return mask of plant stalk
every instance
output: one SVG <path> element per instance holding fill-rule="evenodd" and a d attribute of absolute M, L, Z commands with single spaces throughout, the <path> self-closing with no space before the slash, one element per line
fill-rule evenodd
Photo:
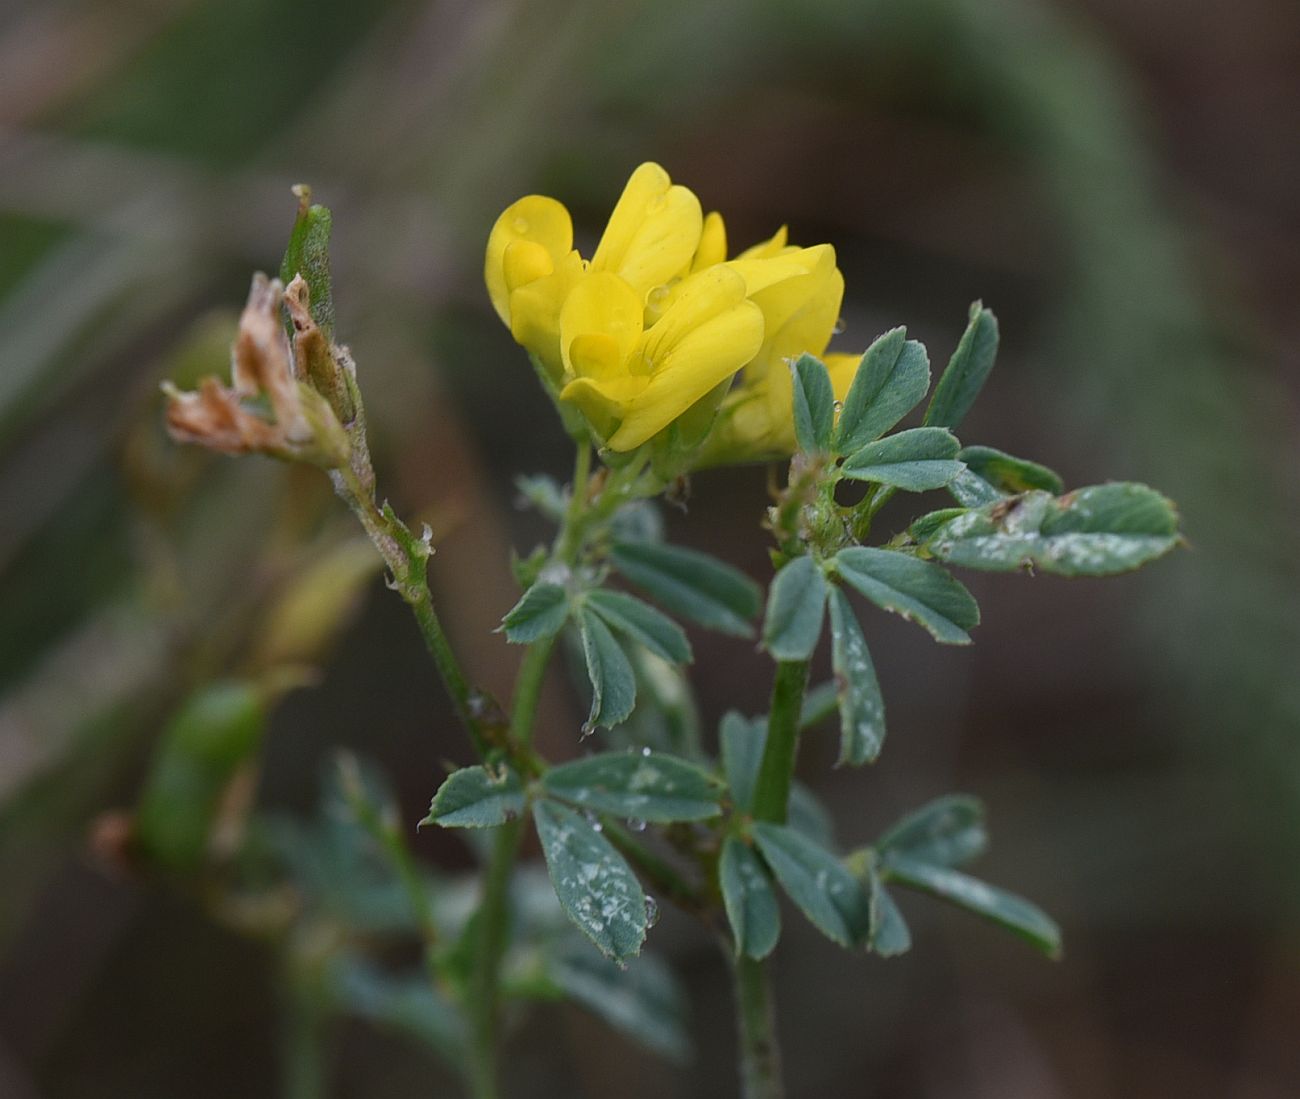
<path fill-rule="evenodd" d="M 766 962 L 741 955 L 734 960 L 733 973 L 736 1002 L 741 1083 L 743 1099 L 783 1099 L 784 1092 L 770 983 Z"/>
<path fill-rule="evenodd" d="M 809 674 L 808 661 L 784 661 L 777 664 L 768 721 L 768 731 L 753 800 L 754 819 L 783 824 L 786 819 L 789 794 L 796 759 L 801 712 Z"/>

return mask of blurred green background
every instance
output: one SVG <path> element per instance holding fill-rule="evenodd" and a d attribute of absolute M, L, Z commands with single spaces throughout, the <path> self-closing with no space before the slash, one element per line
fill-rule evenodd
<path fill-rule="evenodd" d="M 335 212 L 334 275 L 340 334 L 357 357 L 383 488 L 402 512 L 427 514 L 440 535 L 431 581 L 477 680 L 505 695 L 517 655 L 488 632 L 516 597 L 506 558 L 544 533 L 514 502 L 515 473 L 567 470 L 567 443 L 481 287 L 481 248 L 498 210 L 529 191 L 563 198 L 589 245 L 632 166 L 654 158 L 726 216 L 734 249 L 789 223 L 794 241 L 835 243 L 846 278 L 844 350 L 902 322 L 944 362 L 976 297 L 999 313 L 1004 352 L 962 438 L 1048 461 L 1073 484 L 1146 479 L 1180 502 L 1191 548 L 1138 575 L 1102 583 L 974 576 L 985 619 L 971 651 L 939 651 L 918 631 L 876 615 L 868 628 L 892 722 L 885 758 L 869 772 L 836 772 L 828 736 L 806 738 L 800 772 L 828 801 L 844 844 L 866 841 L 903 810 L 953 788 L 979 793 L 989 805 L 994 847 L 981 873 L 1040 901 L 1065 927 L 1066 961 L 1054 966 L 986 927 L 905 899 L 917 946 L 901 960 L 846 959 L 793 917 L 776 966 L 791 1095 L 1006 1099 L 1202 1096 L 1279 1099 L 1300 1094 L 1300 352 L 1300 8 L 1288 0 L 1184 3 L 1168 0 L 788 0 L 259 2 L 255 0 L 13 0 L 0 8 L 0 1088 L 4 1098 L 283 1096 L 284 982 L 275 953 L 214 919 L 194 898 L 106 865 L 104 812 L 132 804 L 160 729 L 195 686 L 276 661 L 320 666 L 318 685 L 289 694 L 274 710 L 254 797 L 260 807 L 303 820 L 317 802 L 323 764 L 340 745 L 379 761 L 413 830 L 442 772 L 468 755 L 402 606 L 367 569 L 324 479 L 307 471 L 178 451 L 161 436 L 158 380 L 216 370 L 252 270 L 276 270 L 303 179 Z M 650 936 L 691 992 L 693 1060 L 671 1066 L 568 1006 L 530 1015 L 513 1034 L 507 1073 L 515 1096 L 711 1096 L 735 1093 L 726 969 L 705 935 L 670 913 Z M 327 1023 L 328 1096 L 385 1099 L 453 1088 L 420 1042 L 354 1019 Z M 765 576 L 764 469 L 701 474 L 671 533 Z M 766 661 L 743 642 L 698 635 L 696 680 L 707 729 L 728 706 L 762 708 Z M 554 757 L 576 753 L 575 697 L 556 674 L 539 737 Z M 453 836 L 416 837 L 419 856 L 452 871 L 471 862 Z M 276 617 L 294 595 L 321 610 L 295 633 Z M 323 554 L 337 571 L 311 579 Z"/>

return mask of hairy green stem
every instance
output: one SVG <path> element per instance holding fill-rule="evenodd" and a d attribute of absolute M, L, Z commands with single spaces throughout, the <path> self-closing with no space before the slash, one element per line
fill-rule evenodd
<path fill-rule="evenodd" d="M 779 823 L 785 823 L 790 789 L 795 764 L 802 706 L 809 675 L 808 661 L 785 661 L 777 665 L 769 714 L 767 736 L 754 795 L 753 812 L 754 819 Z"/>
<path fill-rule="evenodd" d="M 782 1099 L 784 1093 L 769 977 L 765 963 L 742 955 L 734 959 L 733 974 L 737 1018 L 740 1070 L 743 1099 Z"/>

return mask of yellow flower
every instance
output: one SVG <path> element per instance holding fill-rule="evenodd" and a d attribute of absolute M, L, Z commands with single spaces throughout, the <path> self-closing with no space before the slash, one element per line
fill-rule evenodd
<path fill-rule="evenodd" d="M 724 266 L 715 266 L 684 279 L 669 309 L 649 328 L 644 326 L 644 308 L 641 298 L 626 280 L 607 272 L 592 273 L 578 284 L 565 302 L 559 323 L 566 375 L 572 377 L 560 397 L 577 405 L 614 451 L 629 451 L 648 441 L 739 370 L 757 351 L 763 339 L 763 317 L 758 307 L 746 299 L 744 279 Z"/>

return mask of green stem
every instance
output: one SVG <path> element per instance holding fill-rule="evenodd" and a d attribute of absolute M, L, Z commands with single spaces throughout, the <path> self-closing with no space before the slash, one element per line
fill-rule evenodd
<path fill-rule="evenodd" d="M 785 823 L 790 789 L 795 764 L 802 706 L 809 675 L 808 661 L 778 662 L 768 720 L 768 731 L 753 800 L 753 816 L 758 820 Z"/>
<path fill-rule="evenodd" d="M 737 1015 L 740 1069 L 743 1099 L 782 1099 L 784 1092 L 781 1073 L 779 1046 L 777 1041 L 769 976 L 765 962 L 741 956 L 734 960 L 733 973 Z"/>
<path fill-rule="evenodd" d="M 555 637 L 549 637 L 532 643 L 528 646 L 518 672 L 510 725 L 510 736 L 513 743 L 522 748 L 530 748 L 540 695 Z"/>

